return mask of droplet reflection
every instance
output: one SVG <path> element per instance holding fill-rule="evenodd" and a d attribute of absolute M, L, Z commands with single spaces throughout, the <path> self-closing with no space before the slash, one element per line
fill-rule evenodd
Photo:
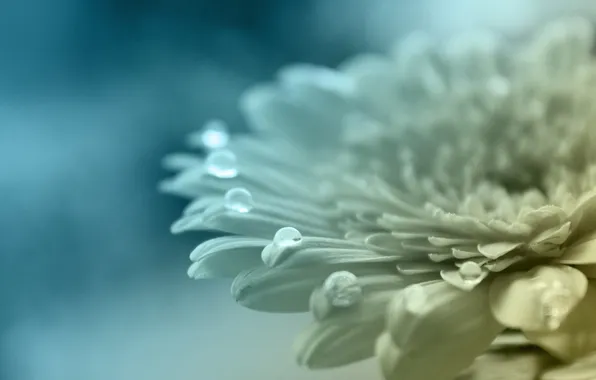
<path fill-rule="evenodd" d="M 228 210 L 241 213 L 246 213 L 250 211 L 254 207 L 253 200 L 251 193 L 247 190 L 243 188 L 234 188 L 227 191 L 224 198 L 225 206 Z"/>
<path fill-rule="evenodd" d="M 223 121 L 216 119 L 207 122 L 204 127 L 202 131 L 200 136 L 201 144 L 204 148 L 211 150 L 216 149 L 220 149 L 224 147 L 228 144 L 230 138 L 227 126 Z"/>
<path fill-rule="evenodd" d="M 238 173 L 237 164 L 237 159 L 234 153 L 228 150 L 218 150 L 210 153 L 207 157 L 205 161 L 205 169 L 209 174 L 219 178 L 232 178 L 236 177 Z"/>
<path fill-rule="evenodd" d="M 323 290 L 325 295 L 333 307 L 349 307 L 359 302 L 362 297 L 362 288 L 358 283 L 358 279 L 353 273 L 346 271 L 340 271 L 331 274 L 325 281 L 323 285 Z"/>
<path fill-rule="evenodd" d="M 302 236 L 300 232 L 296 228 L 290 227 L 283 227 L 277 231 L 273 239 L 273 241 L 277 246 L 282 247 L 286 247 L 298 245 L 302 241 Z"/>

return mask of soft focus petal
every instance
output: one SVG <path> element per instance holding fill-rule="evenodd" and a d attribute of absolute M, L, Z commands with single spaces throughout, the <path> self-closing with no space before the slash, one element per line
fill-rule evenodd
<path fill-rule="evenodd" d="M 566 266 L 539 266 L 527 272 L 517 272 L 510 274 L 503 274 L 497 277 L 490 286 L 490 307 L 497 320 L 504 325 L 510 328 L 520 329 L 526 332 L 531 331 L 549 331 L 557 328 L 580 302 L 586 293 L 587 285 L 587 278 L 579 270 Z"/>
<path fill-rule="evenodd" d="M 353 363 L 374 356 L 375 341 L 384 328 L 386 307 L 400 282 L 396 276 L 380 275 L 361 277 L 359 281 L 363 292 L 362 299 L 354 305 L 346 307 L 333 306 L 323 288 L 317 288 L 311 298 L 311 309 L 316 321 L 310 328 L 302 333 L 295 344 L 299 364 L 311 368 L 329 368 Z"/>
<path fill-rule="evenodd" d="M 340 264 L 396 262 L 398 258 L 380 254 L 369 249 L 366 245 L 341 239 L 301 236 L 299 241 L 293 241 L 289 242 L 281 241 L 276 241 L 275 236 L 272 242 L 265 247 L 262 253 L 263 260 L 269 267 L 281 267 L 290 268 L 320 266 Z"/>
<path fill-rule="evenodd" d="M 487 349 L 504 327 L 496 321 L 490 312 L 488 301 L 488 290 L 486 286 L 481 286 L 469 292 L 459 290 L 444 282 L 434 282 L 423 285 L 413 285 L 395 296 L 389 307 L 387 315 L 387 330 L 378 340 L 376 349 L 385 378 L 399 380 L 416 380 L 425 379 L 450 380 L 471 365 L 475 358 Z"/>
<path fill-rule="evenodd" d="M 390 274 L 394 271 L 382 265 L 371 264 L 369 265 L 338 265 L 312 268 L 308 270 L 298 269 L 272 268 L 258 268 L 242 272 L 234 281 L 232 285 L 232 294 L 238 303 L 250 309 L 269 312 L 305 312 L 309 310 L 309 299 L 314 289 L 321 285 L 331 273 L 339 271 L 348 271 L 358 276 L 381 274 Z"/>
<path fill-rule="evenodd" d="M 300 365 L 313 369 L 331 368 L 349 364 L 372 357 L 374 353 L 375 341 L 384 328 L 382 319 L 364 324 L 356 322 L 346 323 L 335 321 L 328 321 L 315 324 L 301 334 L 296 343 L 297 360 Z"/>
<path fill-rule="evenodd" d="M 507 349 L 489 352 L 479 357 L 465 374 L 457 378 L 457 380 L 537 380 L 539 375 L 543 370 L 551 365 L 554 361 L 547 353 L 535 348 L 527 348 L 523 349 Z"/>
<path fill-rule="evenodd" d="M 252 268 L 262 266 L 261 257 L 261 251 L 268 244 L 268 240 L 263 239 L 235 236 L 227 236 L 208 240 L 199 245 L 191 252 L 190 257 L 194 262 L 191 266 L 188 271 L 189 276 L 196 279 L 218 277 L 233 277 L 242 271 Z"/>
<path fill-rule="evenodd" d="M 596 352 L 593 352 L 584 357 L 577 360 L 569 364 L 563 364 L 547 370 L 541 375 L 540 380 L 591 380 L 596 379 Z"/>
<path fill-rule="evenodd" d="M 575 265 L 596 264 L 596 237 L 592 234 L 576 242 L 567 248 L 562 256 L 558 261 L 564 264 Z"/>
<path fill-rule="evenodd" d="M 586 295 L 570 314 L 556 331 L 549 332 L 531 331 L 525 332 L 529 340 L 538 345 L 547 351 L 552 355 L 564 361 L 569 362 L 579 359 L 590 353 L 596 352 L 596 325 L 594 317 L 596 309 L 596 283 L 589 282 Z"/>

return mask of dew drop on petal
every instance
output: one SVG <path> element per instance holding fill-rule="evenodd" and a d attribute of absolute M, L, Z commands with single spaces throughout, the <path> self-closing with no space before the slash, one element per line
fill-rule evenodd
<path fill-rule="evenodd" d="M 552 331 L 558 329 L 571 310 L 573 302 L 573 298 L 570 290 L 563 285 L 560 281 L 558 281 L 549 286 L 544 287 L 540 299 L 540 303 L 542 316 L 545 326 Z"/>
<path fill-rule="evenodd" d="M 291 227 L 283 227 L 277 231 L 273 239 L 273 241 L 277 246 L 282 247 L 287 247 L 294 246 L 300 244 L 302 237 L 301 233 L 295 228 Z"/>
<path fill-rule="evenodd" d="M 228 150 L 217 150 L 210 153 L 207 157 L 205 161 L 205 169 L 209 174 L 219 178 L 232 178 L 236 177 L 238 173 L 237 166 L 237 159 L 234 153 Z"/>
<path fill-rule="evenodd" d="M 247 189 L 243 188 L 232 188 L 226 192 L 224 198 L 224 202 L 225 208 L 231 211 L 242 213 L 246 213 L 250 211 L 254 206 L 253 199 L 251 193 Z"/>
<path fill-rule="evenodd" d="M 362 289 L 358 282 L 358 278 L 353 273 L 346 271 L 339 271 L 331 274 L 325 281 L 323 285 L 323 290 L 325 295 L 333 307 L 348 307 L 352 306 L 361 300 L 362 296 Z"/>
<path fill-rule="evenodd" d="M 482 275 L 483 271 L 480 265 L 473 261 L 465 261 L 459 268 L 459 273 L 461 277 L 464 281 L 474 281 L 478 279 Z"/>
<path fill-rule="evenodd" d="M 220 149 L 224 147 L 228 144 L 230 137 L 227 126 L 222 120 L 215 119 L 207 122 L 204 126 L 202 130 L 200 135 L 201 145 L 207 149 Z"/>

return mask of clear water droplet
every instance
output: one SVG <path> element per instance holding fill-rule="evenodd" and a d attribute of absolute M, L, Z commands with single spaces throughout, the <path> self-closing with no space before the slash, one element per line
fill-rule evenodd
<path fill-rule="evenodd" d="M 237 159 L 234 153 L 228 150 L 217 150 L 210 153 L 207 157 L 205 161 L 205 169 L 209 174 L 219 178 L 232 178 L 236 177 L 238 173 L 237 166 Z"/>
<path fill-rule="evenodd" d="M 571 310 L 573 302 L 573 298 L 570 290 L 563 285 L 560 281 L 556 281 L 550 286 L 545 286 L 540 299 L 541 312 L 545 326 L 550 330 L 554 330 L 558 329 Z"/>
<path fill-rule="evenodd" d="M 282 247 L 289 247 L 299 245 L 302 239 L 302 235 L 296 228 L 290 227 L 283 227 L 277 231 L 273 239 L 273 241 L 277 246 Z"/>
<path fill-rule="evenodd" d="M 221 120 L 214 119 L 207 122 L 204 126 L 202 130 L 200 135 L 201 143 L 206 149 L 220 149 L 224 147 L 228 144 L 230 137 L 228 130 L 227 125 Z"/>
<path fill-rule="evenodd" d="M 246 213 L 250 211 L 254 206 L 253 199 L 251 193 L 247 189 L 243 188 L 234 188 L 227 191 L 224 198 L 225 206 L 228 210 L 241 213 Z"/>
<path fill-rule="evenodd" d="M 410 312 L 414 314 L 420 314 L 426 309 L 428 300 L 426 292 L 422 286 L 418 284 L 414 284 L 404 289 L 404 300 L 405 308 Z"/>
<path fill-rule="evenodd" d="M 362 289 L 358 282 L 358 278 L 353 273 L 346 271 L 339 271 L 331 274 L 325 281 L 323 285 L 324 294 L 333 307 L 349 307 L 359 302 L 362 297 Z"/>
<path fill-rule="evenodd" d="M 464 281 L 474 281 L 481 277 L 483 273 L 481 266 L 477 263 L 473 261 L 465 261 L 459 268 L 459 273 L 461 277 Z"/>

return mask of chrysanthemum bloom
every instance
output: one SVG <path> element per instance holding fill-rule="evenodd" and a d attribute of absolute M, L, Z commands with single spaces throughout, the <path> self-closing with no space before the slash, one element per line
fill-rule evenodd
<path fill-rule="evenodd" d="M 493 357 L 507 380 L 516 378 L 549 380 L 596 379 L 596 62 L 591 56 L 593 29 L 587 21 L 575 19 L 551 23 L 527 43 L 504 42 L 489 32 L 465 35 L 438 43 L 420 32 L 402 41 L 389 56 L 366 55 L 357 57 L 335 70 L 300 64 L 282 69 L 276 82 L 249 89 L 240 102 L 253 134 L 228 139 L 220 122 L 212 122 L 204 132 L 192 134 L 189 143 L 212 148 L 208 156 L 179 154 L 168 157 L 165 164 L 180 171 L 161 185 L 164 190 L 191 199 L 182 218 L 173 225 L 172 231 L 215 230 L 233 234 L 203 242 L 192 253 L 191 278 L 233 277 L 232 294 L 243 307 L 274 313 L 312 312 L 314 322 L 297 341 L 297 362 L 312 369 L 341 366 L 375 356 L 386 380 L 451 380 L 474 365 L 476 378 L 494 378 Z"/>

